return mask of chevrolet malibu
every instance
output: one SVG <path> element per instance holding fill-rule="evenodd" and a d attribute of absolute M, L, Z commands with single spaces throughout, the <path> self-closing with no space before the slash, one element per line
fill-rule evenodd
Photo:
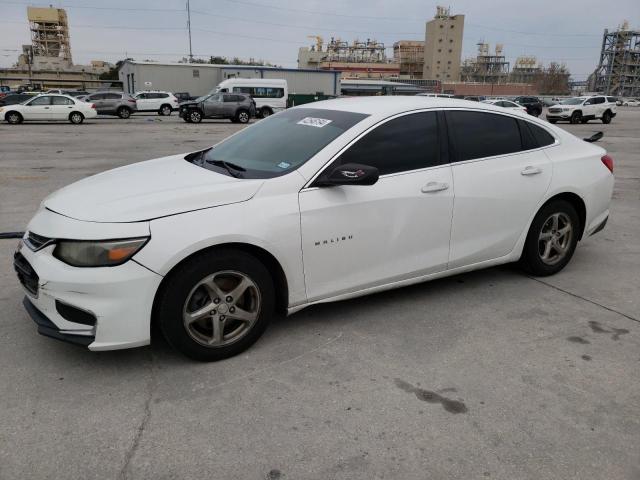
<path fill-rule="evenodd" d="M 315 303 L 341 300 L 499 264 L 518 262 L 530 274 L 542 276 L 557 273 L 569 262 L 579 241 L 605 228 L 614 181 L 612 160 L 601 148 L 529 115 L 477 102 L 421 97 L 381 97 L 330 100 L 288 109 L 239 132 L 208 149 L 129 165 L 84 179 L 46 197 L 30 223 L 13 261 L 26 295 L 23 303 L 42 334 L 79 344 L 96 351 L 149 345 L 151 325 L 157 325 L 172 347 L 197 360 L 218 360 L 244 351 L 259 338 L 276 312 L 292 313 Z"/>

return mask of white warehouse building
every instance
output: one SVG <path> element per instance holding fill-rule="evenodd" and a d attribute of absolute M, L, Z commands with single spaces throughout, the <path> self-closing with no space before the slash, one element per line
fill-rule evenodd
<path fill-rule="evenodd" d="M 188 92 L 192 95 L 203 95 L 211 91 L 221 82 L 229 78 L 250 78 L 283 79 L 287 80 L 289 94 L 315 94 L 319 92 L 326 95 L 340 95 L 340 81 L 341 71 L 332 71 L 256 66 L 207 64 L 163 63 L 126 60 L 119 69 L 119 79 L 122 83 L 125 92 L 132 93 L 144 90 L 160 90 L 174 92 Z"/>

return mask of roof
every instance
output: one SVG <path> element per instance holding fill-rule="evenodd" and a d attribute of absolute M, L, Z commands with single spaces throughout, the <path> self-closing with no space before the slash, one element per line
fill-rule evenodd
<path fill-rule="evenodd" d="M 289 68 L 255 65 L 242 65 L 220 64 L 181 63 L 175 62 L 158 62 L 144 61 L 126 60 L 121 64 L 124 65 L 127 63 L 134 65 L 168 66 L 173 66 L 189 68 L 212 68 L 225 69 L 248 70 L 264 70 L 297 72 L 314 73 L 341 75 L 341 71 L 337 70 L 304 69 L 294 68 Z"/>
<path fill-rule="evenodd" d="M 505 114 L 511 114 L 520 115 L 517 111 L 480 102 L 458 99 L 437 97 L 415 96 L 396 96 L 346 97 L 311 103 L 293 108 L 313 108 L 346 111 L 376 116 L 385 117 L 413 110 L 428 108 L 464 108 L 497 112 Z M 527 114 L 527 119 L 533 121 L 537 120 Z"/>

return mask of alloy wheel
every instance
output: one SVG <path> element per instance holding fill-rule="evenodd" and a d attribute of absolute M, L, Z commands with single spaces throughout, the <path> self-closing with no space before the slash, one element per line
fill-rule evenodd
<path fill-rule="evenodd" d="M 249 120 L 249 116 L 246 112 L 242 111 L 243 112 L 240 112 L 238 116 L 238 120 L 242 123 L 247 123 Z"/>
<path fill-rule="evenodd" d="M 193 123 L 198 123 L 202 120 L 202 116 L 200 112 L 194 111 L 189 114 L 190 121 Z"/>
<path fill-rule="evenodd" d="M 259 317 L 262 303 L 260 291 L 254 281 L 245 274 L 231 270 L 217 272 L 206 277 L 196 284 L 187 297 L 183 309 L 183 321 L 185 329 L 190 337 L 198 343 L 207 347 L 221 347 L 234 343 L 247 335 Z"/>
<path fill-rule="evenodd" d="M 562 212 L 551 214 L 543 224 L 538 239 L 538 250 L 541 261 L 547 265 L 555 265 L 562 261 L 570 250 L 573 237 L 573 228 L 570 217 Z"/>

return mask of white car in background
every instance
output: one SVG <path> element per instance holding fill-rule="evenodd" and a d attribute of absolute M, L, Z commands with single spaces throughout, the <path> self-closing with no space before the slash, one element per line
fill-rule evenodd
<path fill-rule="evenodd" d="M 622 103 L 623 106 L 640 106 L 640 101 L 635 99 L 624 99 Z"/>
<path fill-rule="evenodd" d="M 30 222 L 13 262 L 26 295 L 24 304 L 42 334 L 103 351 L 149 344 L 152 321 L 176 349 L 197 360 L 218 360 L 244 351 L 260 337 L 275 311 L 292 313 L 312 304 L 341 300 L 499 264 L 518 262 L 534 276 L 552 275 L 566 267 L 579 241 L 605 228 L 614 181 L 612 159 L 600 148 L 536 118 L 478 102 L 449 99 L 392 96 L 336 99 L 291 108 L 242 130 L 210 148 L 129 165 L 86 178 L 47 196 Z"/>
<path fill-rule="evenodd" d="M 481 102 L 505 108 L 518 110 L 526 113 L 527 111 L 526 107 L 523 106 L 509 100 L 503 99 L 492 99 L 488 100 L 484 100 Z"/>
<path fill-rule="evenodd" d="M 617 111 L 616 98 L 602 95 L 577 97 L 566 99 L 548 108 L 547 119 L 550 123 L 555 123 L 558 121 L 568 121 L 573 124 L 582 123 L 586 123 L 590 120 L 601 119 L 603 124 L 609 124 L 616 115 Z"/>
<path fill-rule="evenodd" d="M 80 124 L 87 118 L 94 118 L 98 115 L 94 104 L 87 103 L 68 95 L 52 94 L 41 94 L 20 104 L 0 107 L 0 117 L 11 124 L 19 124 L 25 121 L 58 121 L 65 120 L 75 124 Z"/>
<path fill-rule="evenodd" d="M 179 102 L 172 92 L 154 91 L 145 91 L 136 93 L 132 96 L 136 99 L 136 107 L 138 112 L 156 112 L 160 115 L 167 116 L 171 115 L 172 111 L 179 109 Z"/>

